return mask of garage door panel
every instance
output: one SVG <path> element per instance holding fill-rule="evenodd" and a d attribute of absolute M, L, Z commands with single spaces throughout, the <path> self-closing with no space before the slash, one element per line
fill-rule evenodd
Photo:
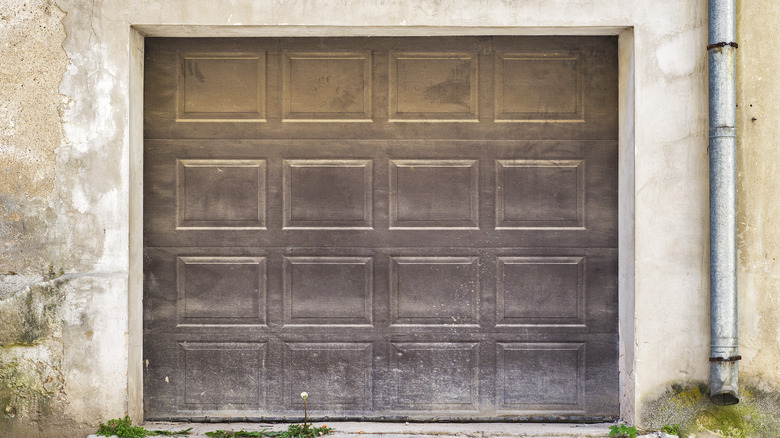
<path fill-rule="evenodd" d="M 267 318 L 288 325 L 371 324 L 375 316 L 396 325 L 441 324 L 485 324 L 484 305 L 495 305 L 497 325 L 527 329 L 539 326 L 546 330 L 581 327 L 600 332 L 614 331 L 616 286 L 610 279 L 616 274 L 616 251 L 607 249 L 562 249 L 506 248 L 501 251 L 451 248 L 436 251 L 413 248 L 381 248 L 359 251 L 367 256 L 355 255 L 354 249 L 324 249 L 300 247 L 290 256 L 288 248 L 265 248 L 261 251 L 232 248 L 181 248 L 147 249 L 146 301 L 155 305 L 147 311 L 148 324 L 170 324 L 169 315 L 179 325 L 203 324 L 218 325 L 263 325 Z"/>
<path fill-rule="evenodd" d="M 614 246 L 616 223 L 616 192 L 609 186 L 615 183 L 613 163 L 603 164 L 598 160 L 602 153 L 591 154 L 580 160 L 496 160 L 496 169 L 486 170 L 486 160 L 414 160 L 394 158 L 369 160 L 281 160 L 272 156 L 262 160 L 230 159 L 163 159 L 147 164 L 148 194 L 146 201 L 147 239 L 164 244 L 207 243 L 211 233 L 198 232 L 198 228 L 230 228 L 231 232 L 216 239 L 230 245 L 253 240 L 264 245 L 274 245 L 272 233 L 242 232 L 241 228 L 254 230 L 267 223 L 266 228 L 279 229 L 282 211 L 286 210 L 288 228 L 366 228 L 372 220 L 381 234 L 389 226 L 384 213 L 391 209 L 390 223 L 395 231 L 382 235 L 375 233 L 356 233 L 356 238 L 376 236 L 378 240 L 397 239 L 397 245 L 411 245 L 416 233 L 401 233 L 404 229 L 427 228 L 472 228 L 481 225 L 485 233 L 493 232 L 490 218 L 495 216 L 498 227 L 522 233 L 496 233 L 495 239 L 505 235 L 516 244 L 531 245 L 540 236 L 588 246 Z M 564 228 L 585 223 L 585 232 L 539 233 L 534 228 Z M 280 200 L 280 165 L 286 168 L 288 176 L 285 180 L 287 207 Z M 164 145 L 159 155 L 187 155 L 189 150 Z M 178 163 L 179 181 L 171 191 L 171 163 Z M 278 240 L 315 238 L 316 234 L 298 232 Z M 293 170 L 298 171 L 301 190 L 293 191 Z M 241 189 L 229 197 L 220 196 L 221 192 L 238 185 Z M 442 231 L 430 237 L 448 241 L 453 234 Z M 228 208 L 207 209 L 211 205 L 238 205 L 232 214 Z M 187 190 L 187 171 L 191 174 L 192 189 Z M 482 237 L 477 233 L 466 233 L 460 239 L 472 236 Z M 167 225 L 174 217 L 179 226 Z M 483 170 L 482 181 L 478 180 L 479 167 Z M 203 145 L 195 149 L 201 157 Z M 332 244 L 345 241 L 338 236 Z M 248 153 L 249 149 L 242 147 L 240 154 Z M 310 183 L 320 181 L 325 188 Z M 554 217 L 558 220 L 534 220 Z M 492 201 L 498 213 L 492 212 Z"/>
<path fill-rule="evenodd" d="M 617 397 L 610 397 L 605 388 L 619 388 L 619 375 L 614 370 L 614 364 L 618 359 L 618 349 L 614 347 L 618 342 L 617 335 L 613 334 L 610 336 L 604 335 L 588 342 L 588 352 L 586 359 L 587 372 L 585 376 L 585 390 L 588 414 L 604 417 L 608 417 L 611 412 L 616 412 L 619 408 L 619 403 Z"/>
<path fill-rule="evenodd" d="M 499 325 L 515 325 L 526 326 L 530 325 L 561 326 L 585 326 L 585 257 L 500 257 L 498 261 L 497 298 L 497 321 Z"/>
<path fill-rule="evenodd" d="M 177 229 L 197 228 L 218 229 L 264 229 L 266 225 L 266 160 L 198 160 L 186 159 L 177 161 L 176 177 Z"/>
<path fill-rule="evenodd" d="M 480 294 L 478 257 L 472 257 L 430 256 L 428 257 L 391 257 L 390 278 L 390 298 L 391 320 L 392 325 L 415 324 L 478 324 Z"/>
<path fill-rule="evenodd" d="M 584 45 L 581 38 L 527 38 L 527 44 L 503 43 L 501 38 L 487 37 L 456 44 L 437 37 L 403 43 L 387 38 L 353 39 L 351 47 L 334 43 L 324 52 L 319 39 L 247 39 L 224 46 L 232 50 L 219 53 L 219 44 L 185 39 L 175 42 L 148 38 L 147 45 L 159 45 L 149 59 L 160 79 L 147 89 L 148 100 L 155 105 L 146 113 L 145 128 L 148 138 L 274 138 L 286 132 L 285 121 L 303 120 L 313 122 L 301 136 L 311 138 L 364 138 L 366 134 L 391 138 L 507 138 L 609 138 L 617 127 L 616 113 L 610 109 L 617 100 L 616 90 L 604 90 L 603 83 L 616 83 L 616 51 L 602 43 L 609 38 L 595 38 Z M 438 121 L 436 129 L 409 126 L 422 121 Z M 462 121 L 480 121 L 465 129 Z M 354 51 L 362 45 L 372 50 Z M 236 82 L 248 85 L 236 90 Z M 279 48 L 292 43 L 288 51 Z"/>
<path fill-rule="evenodd" d="M 584 383 L 586 344 L 578 342 L 556 343 L 529 342 L 497 343 L 497 409 L 502 410 L 519 410 L 523 411 L 546 410 L 558 410 L 584 413 Z"/>
<path fill-rule="evenodd" d="M 313 415 L 318 412 L 359 411 L 371 410 L 373 406 L 373 349 L 371 343 L 337 343 L 287 343 L 285 347 L 284 370 L 284 408 L 290 410 L 302 410 L 304 404 L 300 396 L 301 392 L 308 392 L 310 399 L 307 404 Z"/>
<path fill-rule="evenodd" d="M 143 382 L 144 388 L 167 387 L 167 391 L 154 391 L 146 390 L 144 398 L 144 415 L 158 417 L 173 414 L 178 404 L 178 392 L 171 386 L 171 379 L 177 377 L 177 364 L 179 352 L 177 343 L 168 337 L 144 332 L 144 367 Z"/>
<path fill-rule="evenodd" d="M 499 53 L 495 58 L 495 121 L 500 122 L 519 122 L 523 121 L 554 122 L 585 122 L 584 74 L 581 55 L 576 53 L 537 52 L 516 53 Z"/>
<path fill-rule="evenodd" d="M 587 284 L 586 297 L 586 323 L 590 333 L 617 333 L 618 327 L 618 311 L 615 304 L 618 300 L 618 286 L 615 280 L 618 274 L 618 258 L 617 249 L 612 250 L 602 250 L 592 252 L 587 259 L 586 280 Z"/>
<path fill-rule="evenodd" d="M 203 324 L 224 325 L 247 324 L 264 325 L 266 318 L 266 266 L 264 257 L 177 257 L 177 324 Z"/>
<path fill-rule="evenodd" d="M 284 121 L 329 121 L 372 122 L 372 52 L 354 52 L 332 51 L 327 52 L 309 51 L 298 51 L 294 52 L 284 51 L 282 55 L 282 96 Z"/>
<path fill-rule="evenodd" d="M 392 405 L 387 408 L 434 411 L 443 410 L 477 410 L 479 405 L 479 359 L 477 343 L 425 343 L 421 342 L 409 343 L 396 343 L 392 344 L 393 350 L 390 367 L 393 372 L 392 387 Z"/>
<path fill-rule="evenodd" d="M 479 162 L 475 160 L 407 160 L 391 159 L 389 189 L 390 229 L 417 229 L 421 228 L 436 229 L 444 228 L 479 229 Z"/>
<path fill-rule="evenodd" d="M 310 415 L 321 417 L 470 420 L 547 418 L 603 419 L 617 416 L 617 167 L 616 54 L 614 38 L 550 38 L 351 38 L 147 39 L 144 175 L 144 294 L 145 414 L 147 418 L 289 419 L 302 414 L 301 392 L 308 392 Z"/>
<path fill-rule="evenodd" d="M 181 379 L 178 383 L 179 403 L 180 409 L 189 410 L 247 410 L 252 411 L 263 408 L 265 401 L 265 382 L 262 364 L 265 358 L 265 344 L 255 342 L 224 342 L 218 343 L 196 342 L 184 342 L 179 344 L 181 366 L 183 370 Z"/>
<path fill-rule="evenodd" d="M 307 325 L 334 324 L 344 324 L 371 325 L 373 316 L 373 260 L 369 257 L 346 257 L 317 256 L 313 257 L 284 257 L 284 324 Z"/>
<path fill-rule="evenodd" d="M 555 228 L 585 228 L 585 160 L 496 160 L 496 229 Z"/>
<path fill-rule="evenodd" d="M 479 94 L 478 70 L 478 54 L 474 52 L 391 52 L 389 70 L 389 121 L 424 122 L 434 122 L 460 120 L 477 122 L 479 117 L 478 104 Z"/>
<path fill-rule="evenodd" d="M 358 229 L 373 229 L 373 214 L 374 210 L 372 160 L 318 160 L 284 160 L 283 203 L 284 228 L 331 229 L 335 228 Z"/>
<path fill-rule="evenodd" d="M 266 100 L 266 52 L 177 52 L 176 107 L 175 122 L 206 121 L 242 121 L 261 122 L 265 120 Z"/>

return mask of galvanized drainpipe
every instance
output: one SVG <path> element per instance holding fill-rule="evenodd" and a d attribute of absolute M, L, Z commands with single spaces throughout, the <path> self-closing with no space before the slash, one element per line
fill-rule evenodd
<path fill-rule="evenodd" d="M 735 40 L 735 0 L 709 0 L 709 38 L 708 42 L 709 74 L 710 235 L 711 350 L 710 355 L 710 400 L 717 405 L 729 405 L 738 403 L 738 362 L 741 358 L 738 353 L 736 252 L 736 95 L 735 67 L 737 44 Z"/>

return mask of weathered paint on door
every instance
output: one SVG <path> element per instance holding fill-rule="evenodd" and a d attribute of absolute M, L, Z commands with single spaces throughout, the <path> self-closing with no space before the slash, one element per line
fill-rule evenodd
<path fill-rule="evenodd" d="M 144 328 L 144 405 L 147 419 L 222 418 L 276 419 L 302 417 L 301 391 L 308 391 L 311 416 L 355 419 L 490 420 L 525 419 L 600 420 L 618 415 L 617 328 L 617 84 L 616 37 L 453 37 L 427 38 L 146 39 L 145 80 L 144 233 L 145 253 Z"/>

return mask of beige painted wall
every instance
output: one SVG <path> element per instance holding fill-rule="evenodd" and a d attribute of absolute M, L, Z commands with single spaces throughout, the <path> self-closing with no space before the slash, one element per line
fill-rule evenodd
<path fill-rule="evenodd" d="M 642 422 L 642 403 L 675 382 L 704 381 L 708 374 L 708 261 L 706 19 L 706 0 L 384 0 L 296 0 L 216 2 L 212 0 L 29 0 L 21 7 L 16 0 L 0 0 L 0 59 L 14 59 L 0 64 L 0 164 L 11 172 L 0 172 L 0 313 L 23 314 L 13 298 L 28 295 L 57 302 L 53 315 L 39 315 L 51 324 L 30 342 L 0 341 L 0 403 L 3 382 L 12 379 L 14 363 L 32 363 L 52 372 L 57 385 L 44 389 L 48 371 L 26 377 L 29 388 L 14 395 L 15 416 L 0 414 L 0 427 L 24 429 L 32 418 L 41 418 L 43 427 L 91 428 L 99 421 L 125 414 L 140 415 L 140 166 L 140 107 L 142 33 L 153 35 L 360 35 L 620 33 L 621 37 L 621 257 L 622 415 Z M 774 171 L 773 141 L 780 133 L 778 99 L 770 94 L 778 84 L 770 69 L 778 64 L 776 22 L 771 21 L 771 0 L 761 0 L 767 7 L 740 7 L 739 93 L 740 113 L 740 285 L 743 374 L 780 385 L 777 276 L 778 237 L 772 195 L 780 182 Z M 57 417 L 34 406 L 47 399 L 55 400 Z"/>
<path fill-rule="evenodd" d="M 780 64 L 780 21 L 774 11 L 777 5 L 771 0 L 760 0 L 752 2 L 738 1 L 737 101 L 738 151 L 738 261 L 740 336 L 741 353 L 744 359 L 741 363 L 742 376 L 758 386 L 780 382 L 780 154 L 780 76 L 777 69 Z"/>

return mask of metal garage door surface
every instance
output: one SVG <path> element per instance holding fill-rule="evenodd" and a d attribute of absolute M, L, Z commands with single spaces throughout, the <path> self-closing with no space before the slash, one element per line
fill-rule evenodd
<path fill-rule="evenodd" d="M 617 40 L 613 37 L 434 37 L 428 38 L 146 39 L 145 78 L 144 227 L 144 402 L 146 419 L 222 418 L 277 419 L 303 416 L 302 390 L 309 393 L 309 411 L 314 418 L 451 420 L 601 420 L 618 416 L 617 253 Z"/>

